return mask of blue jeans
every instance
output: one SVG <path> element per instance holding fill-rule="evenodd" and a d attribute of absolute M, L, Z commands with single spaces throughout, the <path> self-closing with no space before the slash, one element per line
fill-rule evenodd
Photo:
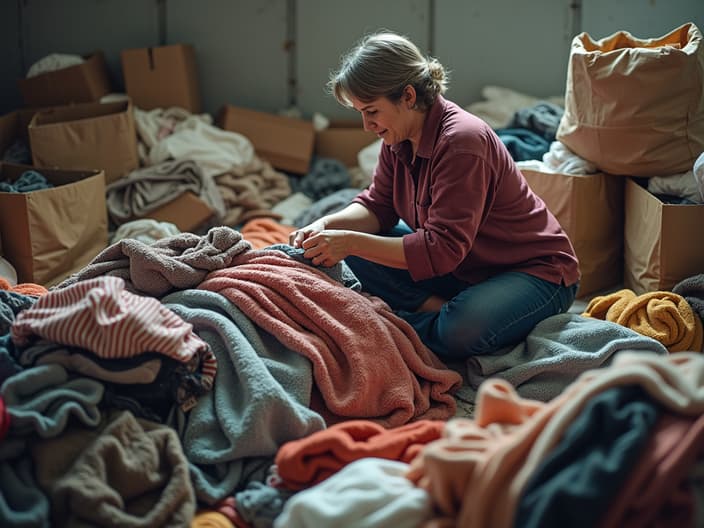
<path fill-rule="evenodd" d="M 408 271 L 384 266 L 356 257 L 349 257 L 344 260 L 361 282 L 363 290 L 386 301 L 397 314 L 411 324 L 421 339 L 436 355 L 447 361 L 464 359 L 470 356 L 488 354 L 498 349 L 516 344 L 523 340 L 537 323 L 550 316 L 566 312 L 574 300 L 578 285 L 567 286 L 552 283 L 523 272 L 506 272 L 498 274 L 473 286 L 450 275 L 415 282 Z M 432 294 L 448 299 L 439 312 L 414 312 Z M 403 230 L 398 226 L 391 232 L 392 237 Z"/>

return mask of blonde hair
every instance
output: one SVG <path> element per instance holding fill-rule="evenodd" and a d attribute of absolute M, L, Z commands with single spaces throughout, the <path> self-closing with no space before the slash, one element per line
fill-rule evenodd
<path fill-rule="evenodd" d="M 383 96 L 395 103 L 399 101 L 407 85 L 412 85 L 416 92 L 416 107 L 424 111 L 433 104 L 439 95 L 446 91 L 449 76 L 440 62 L 434 58 L 424 56 L 415 44 L 404 36 L 388 31 L 383 31 L 364 36 L 353 49 L 343 56 L 339 69 L 331 73 L 328 86 L 330 92 L 343 106 L 352 107 L 351 97 L 367 103 Z"/>

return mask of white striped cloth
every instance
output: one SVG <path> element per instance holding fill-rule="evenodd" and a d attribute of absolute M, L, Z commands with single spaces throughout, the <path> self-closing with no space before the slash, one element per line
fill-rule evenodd
<path fill-rule="evenodd" d="M 213 379 L 216 368 L 216 362 L 209 345 L 193 332 L 193 326 L 163 305 L 157 298 L 140 296 L 125 290 L 124 280 L 118 277 L 104 276 L 79 282 L 66 288 L 53 290 L 43 296 L 31 307 L 19 313 L 13 323 L 10 331 L 12 341 L 19 347 L 27 346 L 36 336 L 54 342 L 83 348 L 103 358 L 111 359 L 133 357 L 146 352 L 157 352 L 186 363 L 197 354 L 201 357 L 203 376 Z"/>

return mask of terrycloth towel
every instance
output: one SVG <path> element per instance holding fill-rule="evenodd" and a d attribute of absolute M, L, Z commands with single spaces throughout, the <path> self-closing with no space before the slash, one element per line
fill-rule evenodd
<path fill-rule="evenodd" d="M 673 293 L 680 295 L 686 299 L 694 311 L 698 314 L 700 319 L 704 320 L 704 274 L 699 274 L 684 279 L 677 284 L 672 289 Z"/>
<path fill-rule="evenodd" d="M 340 423 L 302 439 L 286 443 L 278 451 L 275 461 L 278 473 L 285 487 L 292 490 L 299 490 L 313 486 L 332 476 L 347 465 L 356 460 L 367 457 L 374 457 L 410 463 L 426 444 L 440 438 L 445 425 L 445 421 L 422 420 L 395 428 L 387 429 L 369 420 L 352 420 Z"/>
<path fill-rule="evenodd" d="M 376 458 L 363 458 L 352 463 L 323 483 L 298 493 L 288 500 L 281 514 L 274 521 L 274 528 L 302 528 L 306 527 L 327 528 L 349 527 L 364 528 L 393 527 L 398 528 L 416 528 L 423 525 L 432 515 L 432 504 L 426 491 L 412 485 L 404 476 L 409 465 L 401 462 Z"/>
<path fill-rule="evenodd" d="M 163 304 L 193 325 L 196 331 L 211 347 L 218 361 L 218 371 L 212 391 L 202 396 L 188 414 L 178 412 L 179 422 L 177 426 L 186 456 L 191 464 L 191 476 L 198 499 L 206 504 L 213 504 L 234 492 L 259 474 L 264 475 L 279 447 L 285 442 L 305 437 L 326 427 L 322 418 L 309 407 L 313 380 L 311 364 L 307 359 L 286 348 L 272 336 L 258 328 L 235 306 L 220 294 L 202 290 L 188 290 L 168 295 L 162 299 Z"/>
<path fill-rule="evenodd" d="M 549 317 L 537 324 L 524 341 L 511 348 L 500 350 L 493 354 L 473 357 L 467 360 L 467 385 L 475 393 L 485 380 L 491 378 L 501 378 L 509 382 L 522 397 L 548 401 L 558 395 L 584 371 L 608 365 L 619 351 L 628 350 L 665 355 L 668 351 L 660 342 L 616 323 L 585 317 L 570 312 Z"/>
<path fill-rule="evenodd" d="M 670 352 L 691 351 L 701 352 L 704 339 L 702 321 L 689 304 L 682 296 L 675 293 L 664 291 L 651 292 L 637 295 L 631 289 L 623 289 L 607 295 L 594 297 L 589 303 L 582 315 L 614 322 L 632 329 L 639 333 L 660 341 Z"/>
<path fill-rule="evenodd" d="M 119 276 L 127 282 L 126 287 L 139 293 L 160 297 L 176 289 L 186 289 L 195 287 L 204 279 L 208 272 L 230 266 L 234 258 L 241 253 L 251 249 L 251 245 L 243 239 L 240 233 L 232 228 L 220 226 L 211 228 L 205 235 L 201 236 L 191 233 L 183 233 L 160 240 L 150 245 L 131 239 L 122 240 L 108 247 L 100 253 L 86 266 L 60 283 L 54 288 L 64 288 L 81 281 L 104 275 Z"/>
<path fill-rule="evenodd" d="M 272 334 L 286 346 L 311 360 L 316 384 L 322 396 L 329 420 L 356 418 L 372 419 L 389 427 L 398 426 L 417 419 L 447 419 L 455 413 L 456 403 L 451 394 L 461 383 L 461 375 L 447 368 L 421 341 L 410 325 L 394 314 L 383 300 L 348 289 L 318 270 L 295 260 L 278 251 L 254 250 L 241 254 L 233 260 L 231 267 L 212 272 L 198 288 L 220 293 L 229 299 L 258 325 Z"/>
<path fill-rule="evenodd" d="M 111 422 L 95 440 L 79 457 L 67 473 L 55 483 L 50 493 L 55 520 L 62 526 L 138 527 L 150 528 L 173 526 L 188 526 L 196 510 L 196 502 L 189 475 L 189 468 L 175 431 L 165 426 L 145 426 L 137 421 L 131 413 L 124 412 Z"/>
<path fill-rule="evenodd" d="M 135 218 L 147 216 L 152 211 L 189 191 L 203 199 L 216 213 L 220 219 L 225 215 L 225 206 L 223 199 L 212 177 L 206 177 L 195 161 L 186 159 L 165 161 L 159 164 L 134 170 L 124 177 L 111 183 L 106 189 L 106 198 L 108 210 L 112 218 L 118 225 Z"/>

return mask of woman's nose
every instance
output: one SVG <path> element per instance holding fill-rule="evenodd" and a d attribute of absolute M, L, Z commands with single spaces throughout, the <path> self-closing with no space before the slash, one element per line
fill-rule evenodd
<path fill-rule="evenodd" d="M 363 127 L 365 131 L 372 131 L 372 125 L 369 120 L 368 117 L 364 116 L 362 117 L 363 121 Z"/>

